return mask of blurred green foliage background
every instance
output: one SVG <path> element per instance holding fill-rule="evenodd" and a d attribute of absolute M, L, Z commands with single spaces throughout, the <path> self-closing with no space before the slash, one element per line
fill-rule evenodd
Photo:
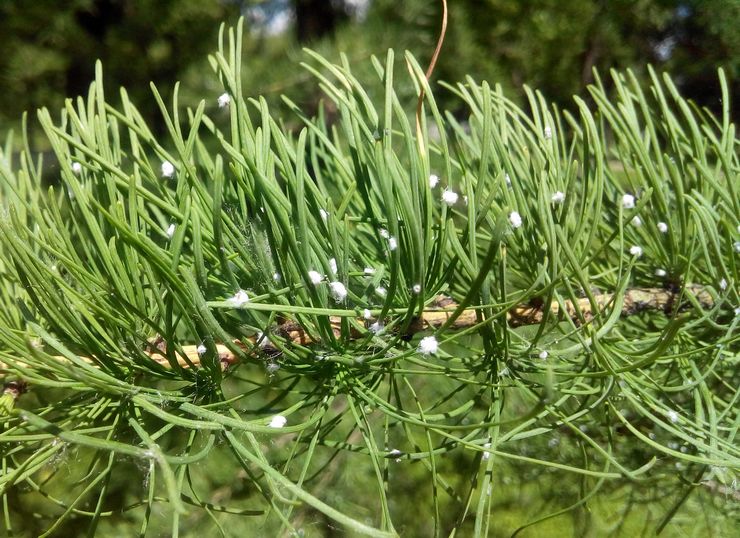
<path fill-rule="evenodd" d="M 64 98 L 85 94 L 92 79 L 95 59 L 102 59 L 109 98 L 123 84 L 147 118 L 157 125 L 157 113 L 148 84 L 152 80 L 166 96 L 177 80 L 183 81 L 184 104 L 193 104 L 204 98 L 214 106 L 221 87 L 207 66 L 206 55 L 215 49 L 219 22 L 234 23 L 241 14 L 247 18 L 245 89 L 253 95 L 266 95 L 271 104 L 278 104 L 281 93 L 310 110 L 320 97 L 309 75 L 297 67 L 305 45 L 335 60 L 342 51 L 361 74 L 370 72 L 369 57 L 390 48 L 411 50 L 423 63 L 430 58 L 440 28 L 441 2 L 426 0 L 165 0 L 1 0 L 0 9 L 0 131 L 16 125 L 22 113 L 45 105 L 54 111 L 62 106 Z M 684 95 L 716 110 L 720 106 L 716 69 L 723 65 L 731 81 L 736 81 L 740 64 L 740 1 L 729 0 L 450 0 L 449 31 L 435 77 L 452 82 L 471 76 L 502 84 L 509 95 L 521 95 L 521 84 L 532 85 L 561 107 L 569 108 L 572 94 L 585 95 L 584 87 L 592 81 L 592 69 L 631 68 L 642 73 L 648 63 L 671 72 Z M 735 82 L 733 92 L 737 104 L 739 89 Z M 449 102 L 441 90 L 437 101 Z"/>

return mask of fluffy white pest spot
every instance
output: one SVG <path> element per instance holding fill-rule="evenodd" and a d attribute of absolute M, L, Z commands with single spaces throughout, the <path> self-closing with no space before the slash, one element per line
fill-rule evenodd
<path fill-rule="evenodd" d="M 320 284 L 323 280 L 324 277 L 318 272 L 314 270 L 309 270 L 308 273 L 309 280 L 310 280 L 312 284 L 316 285 Z"/>
<path fill-rule="evenodd" d="M 374 268 L 370 267 L 365 267 L 363 271 L 363 272 L 365 276 L 369 276 L 375 274 L 376 270 Z"/>
<path fill-rule="evenodd" d="M 728 285 L 727 280 L 724 278 L 722 278 L 719 283 L 719 286 L 722 291 L 726 290 Z"/>
<path fill-rule="evenodd" d="M 337 303 L 341 302 L 345 300 L 347 296 L 347 290 L 343 283 L 335 281 L 330 283 L 330 290 L 333 298 Z"/>
<path fill-rule="evenodd" d="M 207 352 L 207 349 L 205 345 L 201 344 L 197 346 L 197 353 L 202 356 L 203 355 Z"/>
<path fill-rule="evenodd" d="M 379 320 L 369 326 L 370 331 L 377 335 L 381 333 L 384 329 L 384 324 Z"/>
<path fill-rule="evenodd" d="M 388 242 L 389 249 L 392 251 L 396 249 L 398 245 L 397 240 L 395 237 L 389 237 Z"/>
<path fill-rule="evenodd" d="M 281 428 L 285 426 L 287 422 L 287 418 L 281 415 L 276 415 L 274 416 L 273 416 L 269 424 L 270 427 L 277 428 Z"/>
<path fill-rule="evenodd" d="M 419 341 L 418 351 L 425 355 L 436 354 L 438 350 L 438 342 L 434 336 L 426 336 Z"/>
<path fill-rule="evenodd" d="M 516 211 L 512 211 L 509 215 L 509 220 L 513 228 L 517 228 L 521 227 L 522 223 L 522 218 L 520 214 Z"/>
<path fill-rule="evenodd" d="M 255 339 L 256 343 L 258 344 L 259 348 L 263 349 L 272 344 L 269 338 L 266 334 L 261 331 L 259 331 L 256 336 Z"/>
<path fill-rule="evenodd" d="M 328 218 L 328 212 L 324 209 L 323 208 L 319 210 L 319 212 L 320 216 L 324 222 L 326 222 Z"/>
<path fill-rule="evenodd" d="M 421 286 L 420 284 L 416 284 L 412 287 L 412 291 L 417 294 L 421 292 Z"/>
<path fill-rule="evenodd" d="M 379 296 L 384 297 L 387 295 L 387 289 L 382 286 L 378 286 L 375 291 Z"/>
<path fill-rule="evenodd" d="M 458 200 L 458 194 L 450 189 L 445 189 L 442 194 L 442 201 L 449 206 L 454 205 Z"/>
<path fill-rule="evenodd" d="M 642 225 L 642 221 L 640 217 L 638 216 L 634 216 L 631 222 L 632 225 L 636 227 L 641 227 Z"/>
<path fill-rule="evenodd" d="M 622 205 L 624 209 L 631 209 L 635 207 L 635 199 L 633 195 L 629 194 L 624 194 L 622 198 Z"/>
<path fill-rule="evenodd" d="M 162 177 L 169 178 L 173 177 L 175 173 L 175 168 L 172 163 L 168 161 L 164 161 L 161 165 L 161 173 Z"/>
<path fill-rule="evenodd" d="M 547 359 L 549 354 L 548 351 L 544 350 L 543 350 L 538 355 L 540 359 L 545 360 Z"/>
<path fill-rule="evenodd" d="M 552 138 L 552 129 L 549 127 L 551 126 L 545 126 L 544 129 L 544 137 L 549 140 L 550 139 Z"/>
<path fill-rule="evenodd" d="M 551 197 L 551 202 L 554 204 L 562 204 L 565 200 L 565 195 L 564 193 L 560 191 L 556 191 Z"/>
<path fill-rule="evenodd" d="M 78 162 L 74 161 L 76 162 L 72 162 L 71 167 L 72 170 L 75 175 L 80 175 L 82 171 L 82 165 Z"/>
<path fill-rule="evenodd" d="M 167 229 L 166 232 L 167 237 L 171 239 L 173 236 L 175 232 L 175 224 L 170 224 Z"/>
<path fill-rule="evenodd" d="M 372 314 L 370 310 L 368 309 L 364 309 L 363 312 L 363 317 L 365 320 L 369 320 L 372 318 Z"/>
<path fill-rule="evenodd" d="M 240 308 L 250 300 L 246 291 L 239 289 L 235 294 L 235 295 L 228 299 L 227 302 L 230 306 L 232 306 L 236 308 Z"/>
<path fill-rule="evenodd" d="M 641 247 L 636 245 L 632 245 L 629 250 L 630 254 L 636 257 L 638 257 L 642 256 L 643 251 Z"/>
<path fill-rule="evenodd" d="M 228 106 L 231 102 L 231 98 L 229 94 L 227 93 L 223 93 L 217 98 L 219 108 L 223 108 Z"/>
<path fill-rule="evenodd" d="M 654 273 L 656 277 L 665 277 L 667 273 L 666 272 L 665 270 L 661 268 L 657 268 Z"/>
<path fill-rule="evenodd" d="M 429 184 L 430 188 L 435 188 L 439 182 L 440 180 L 438 176 L 432 173 L 429 177 Z"/>
<path fill-rule="evenodd" d="M 331 258 L 329 261 L 330 271 L 331 269 L 332 274 L 337 274 L 338 271 L 336 259 L 335 258 Z"/>
<path fill-rule="evenodd" d="M 658 230 L 662 233 L 667 233 L 668 229 L 668 225 L 664 222 L 658 222 L 657 226 Z"/>

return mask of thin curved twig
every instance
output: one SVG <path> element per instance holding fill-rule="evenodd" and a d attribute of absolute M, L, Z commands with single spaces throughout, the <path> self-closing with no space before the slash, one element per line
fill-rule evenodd
<path fill-rule="evenodd" d="M 442 20 L 440 32 L 436 46 L 425 75 L 428 82 L 430 80 L 439 57 L 445 38 L 447 28 L 448 16 L 447 0 L 441 0 L 442 6 Z M 416 128 L 418 144 L 424 154 L 422 131 L 421 128 L 421 117 L 423 102 L 425 95 L 425 88 L 421 86 L 416 111 Z"/>

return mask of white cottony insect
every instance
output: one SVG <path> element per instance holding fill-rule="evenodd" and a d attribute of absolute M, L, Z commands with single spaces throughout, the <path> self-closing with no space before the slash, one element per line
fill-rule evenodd
<path fill-rule="evenodd" d="M 662 233 L 667 233 L 668 229 L 668 225 L 664 222 L 658 222 L 657 226 L 658 230 Z"/>
<path fill-rule="evenodd" d="M 562 204 L 565 200 L 565 195 L 564 193 L 560 191 L 556 191 L 551 197 L 551 202 L 554 204 Z"/>
<path fill-rule="evenodd" d="M 552 138 L 552 129 L 549 127 L 551 126 L 545 126 L 544 129 L 544 137 L 549 140 L 550 139 Z"/>
<path fill-rule="evenodd" d="M 429 177 L 429 184 L 430 188 L 435 188 L 439 182 L 439 178 L 436 174 L 431 174 Z"/>
<path fill-rule="evenodd" d="M 632 245 L 629 250 L 630 254 L 636 257 L 640 257 L 642 255 L 643 251 L 641 247 L 636 245 Z"/>
<path fill-rule="evenodd" d="M 369 326 L 370 331 L 377 335 L 381 333 L 382 332 L 384 328 L 384 324 L 379 320 Z"/>
<path fill-rule="evenodd" d="M 309 280 L 310 280 L 312 284 L 316 285 L 320 284 L 323 280 L 324 277 L 318 272 L 314 270 L 309 270 L 308 273 Z"/>
<path fill-rule="evenodd" d="M 230 306 L 237 308 L 241 308 L 245 304 L 249 302 L 249 297 L 246 291 L 239 289 L 235 294 L 235 295 L 230 298 L 226 301 Z"/>
<path fill-rule="evenodd" d="M 622 198 L 622 205 L 624 209 L 631 209 L 635 207 L 635 199 L 633 195 L 629 194 L 624 194 Z"/>
<path fill-rule="evenodd" d="M 207 352 L 207 349 L 205 345 L 203 344 L 201 344 L 197 346 L 197 353 L 202 356 L 203 355 Z"/>
<path fill-rule="evenodd" d="M 387 229 L 381 228 L 379 231 L 379 235 L 383 238 L 387 239 L 390 238 L 390 235 Z"/>
<path fill-rule="evenodd" d="M 387 290 L 383 286 L 380 286 L 376 287 L 376 292 L 379 296 L 384 297 L 387 295 Z"/>
<path fill-rule="evenodd" d="M 726 290 L 728 285 L 727 280 L 724 278 L 722 278 L 719 282 L 719 286 L 722 291 Z"/>
<path fill-rule="evenodd" d="M 395 237 L 389 237 L 388 240 L 388 245 L 390 250 L 392 251 L 396 249 L 398 245 L 397 241 Z"/>
<path fill-rule="evenodd" d="M 450 189 L 445 189 L 442 194 L 442 201 L 449 206 L 454 205 L 458 200 L 458 194 Z"/>
<path fill-rule="evenodd" d="M 337 274 L 338 271 L 336 259 L 334 258 L 330 258 L 329 263 L 330 269 L 332 273 L 333 274 Z"/>
<path fill-rule="evenodd" d="M 365 320 L 369 320 L 372 318 L 372 314 L 370 310 L 368 309 L 364 309 L 363 312 L 363 317 Z"/>
<path fill-rule="evenodd" d="M 370 267 L 365 267 L 363 271 L 364 275 L 367 276 L 373 275 L 376 271 L 374 268 Z"/>
<path fill-rule="evenodd" d="M 227 93 L 223 93 L 217 98 L 219 108 L 223 108 L 229 105 L 231 100 L 231 96 Z"/>
<path fill-rule="evenodd" d="M 323 208 L 319 210 L 319 212 L 320 216 L 324 222 L 326 222 L 328 218 L 329 215 L 328 212 L 324 209 Z"/>
<path fill-rule="evenodd" d="M 679 418 L 679 416 L 677 412 L 673 410 L 669 410 L 666 414 L 666 415 L 671 422 L 674 423 L 678 422 Z"/>
<path fill-rule="evenodd" d="M 345 300 L 347 296 L 347 290 L 343 283 L 335 281 L 330 283 L 330 290 L 333 298 L 337 303 L 341 302 Z"/>
<path fill-rule="evenodd" d="M 168 161 L 164 161 L 161 165 L 161 175 L 166 178 L 172 178 L 175 172 L 175 168 L 172 163 Z"/>
<path fill-rule="evenodd" d="M 482 459 L 485 461 L 489 460 L 490 458 L 491 453 L 489 451 L 485 450 L 482 455 Z M 487 442 L 482 446 L 486 449 L 488 449 L 491 447 L 491 443 Z"/>
<path fill-rule="evenodd" d="M 270 427 L 275 428 L 281 428 L 285 426 L 287 422 L 287 418 L 281 415 L 276 415 L 274 416 L 273 416 L 269 424 Z"/>
<path fill-rule="evenodd" d="M 421 292 L 421 286 L 420 284 L 416 284 L 412 287 L 412 291 L 417 294 Z"/>
<path fill-rule="evenodd" d="M 438 350 L 438 342 L 434 336 L 426 336 L 419 341 L 418 351 L 425 355 L 436 354 Z"/>
<path fill-rule="evenodd" d="M 272 276 L 273 280 L 276 282 L 280 282 L 282 279 L 282 275 L 278 272 L 274 272 Z"/>
<path fill-rule="evenodd" d="M 259 348 L 263 349 L 271 345 L 272 344 L 269 338 L 266 334 L 261 331 L 259 331 L 256 336 L 255 339 L 256 343 L 258 344 Z"/>
<path fill-rule="evenodd" d="M 513 228 L 517 228 L 521 227 L 522 223 L 522 218 L 518 212 L 516 211 L 512 211 L 509 215 L 509 220 Z"/>
<path fill-rule="evenodd" d="M 76 162 L 72 162 L 71 167 L 72 170 L 75 175 L 80 175 L 82 171 L 82 165 L 78 162 L 74 161 Z"/>
<path fill-rule="evenodd" d="M 633 226 L 637 227 L 641 227 L 642 225 L 642 221 L 640 217 L 636 215 L 637 216 L 634 216 L 631 222 Z"/>
<path fill-rule="evenodd" d="M 538 355 L 541 360 L 545 360 L 547 359 L 549 354 L 548 351 L 544 350 L 543 350 Z"/>
<path fill-rule="evenodd" d="M 171 239 L 173 236 L 175 232 L 175 224 L 170 224 L 167 229 L 166 232 L 167 237 Z"/>
<path fill-rule="evenodd" d="M 657 268 L 655 271 L 655 276 L 660 277 L 665 277 L 667 273 L 666 272 L 665 270 L 661 268 Z"/>

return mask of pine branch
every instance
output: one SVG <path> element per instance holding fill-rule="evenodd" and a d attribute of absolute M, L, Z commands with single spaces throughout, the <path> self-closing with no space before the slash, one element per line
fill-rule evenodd
<path fill-rule="evenodd" d="M 714 306 L 715 300 L 704 286 L 693 284 L 681 289 L 672 290 L 659 288 L 631 288 L 626 291 L 621 308 L 621 316 L 625 317 L 648 311 L 658 311 L 668 315 L 686 308 L 693 299 L 704 310 Z M 559 302 L 553 300 L 548 312 L 542 304 L 520 304 L 510 309 L 506 315 L 508 326 L 517 327 L 541 323 L 547 314 L 559 319 L 569 318 L 576 324 L 589 323 L 614 302 L 614 293 L 595 294 L 595 306 L 587 297 L 575 301 L 565 300 L 562 309 Z M 437 329 L 444 325 L 459 306 L 452 298 L 441 295 L 408 327 L 410 335 L 429 329 Z M 288 321 L 277 326 L 271 331 L 289 343 L 308 345 L 316 343 L 303 327 L 292 321 Z M 462 330 L 480 323 L 477 308 L 464 309 L 450 326 L 450 330 Z M 171 366 L 166 355 L 166 342 L 160 339 L 151 340 L 147 354 L 157 363 L 165 367 Z M 264 351 L 277 353 L 277 349 L 265 336 L 261 342 L 259 337 L 255 336 L 245 340 L 236 340 L 232 342 L 248 352 L 258 346 Z M 197 345 L 187 345 L 182 347 L 184 355 L 177 356 L 179 367 L 199 366 L 201 358 Z M 217 343 L 216 348 L 220 364 L 225 369 L 237 361 L 236 355 L 225 345 Z M 330 321 L 334 335 L 340 337 L 342 317 L 332 317 Z M 355 338 L 363 336 L 362 332 L 356 331 L 351 335 Z M 357 318 L 358 323 L 367 323 L 365 318 Z M 66 357 L 58 356 L 57 360 L 66 361 Z M 6 369 L 7 365 L 0 363 L 0 369 Z M 80 357 L 92 363 L 92 358 Z M 598 311 L 594 312 L 594 306 L 598 307 Z"/>

